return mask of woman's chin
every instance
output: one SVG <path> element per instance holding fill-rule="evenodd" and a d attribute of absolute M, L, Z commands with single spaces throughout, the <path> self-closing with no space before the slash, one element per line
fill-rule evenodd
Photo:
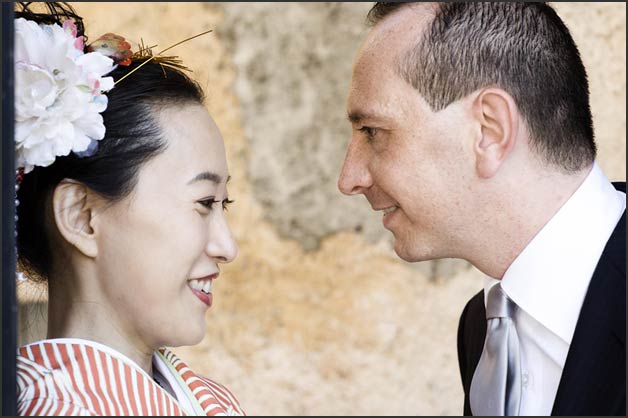
<path fill-rule="evenodd" d="M 174 332 L 168 336 L 168 343 L 164 345 L 169 347 L 190 346 L 200 343 L 203 339 L 206 333 L 206 324 L 203 319 L 202 324 L 190 324 L 189 322 L 184 326 L 179 327 L 178 332 Z"/>

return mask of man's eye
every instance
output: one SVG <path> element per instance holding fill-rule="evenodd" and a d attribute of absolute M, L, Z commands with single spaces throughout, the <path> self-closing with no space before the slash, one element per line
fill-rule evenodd
<path fill-rule="evenodd" d="M 359 131 L 364 134 L 370 139 L 374 138 L 377 133 L 377 128 L 367 127 L 369 126 L 364 126 L 360 128 Z"/>

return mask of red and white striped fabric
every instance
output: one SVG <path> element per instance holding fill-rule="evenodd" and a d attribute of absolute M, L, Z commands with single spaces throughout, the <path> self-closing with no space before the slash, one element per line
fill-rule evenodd
<path fill-rule="evenodd" d="M 155 353 L 153 361 L 165 363 L 164 370 L 170 370 L 171 374 L 168 379 L 171 386 L 179 384 L 175 391 L 184 399 L 176 399 L 154 381 L 145 371 L 125 356 L 110 348 L 90 341 L 71 339 L 53 339 L 38 342 L 19 348 L 17 359 L 18 411 L 19 415 L 125 415 L 146 416 L 167 415 L 171 416 L 192 415 L 218 416 L 223 415 L 245 415 L 238 402 L 228 389 L 217 383 L 197 375 L 170 351 L 164 348 Z"/>

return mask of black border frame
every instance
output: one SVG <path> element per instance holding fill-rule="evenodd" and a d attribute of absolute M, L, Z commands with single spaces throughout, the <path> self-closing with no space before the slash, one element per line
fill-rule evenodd
<path fill-rule="evenodd" d="M 0 152 L 0 169 L 2 173 L 2 245 L 1 249 L 2 259 L 2 310 L 2 392 L 1 407 L 3 416 L 17 416 L 16 359 L 17 331 L 16 270 L 15 223 L 15 175 L 13 146 L 14 124 L 14 2 L 2 0 L 1 7 L 2 39 L 1 43 L 2 61 L 0 72 L 1 86 L 1 105 L 0 109 L 1 121 L 0 137 L 2 146 Z"/>

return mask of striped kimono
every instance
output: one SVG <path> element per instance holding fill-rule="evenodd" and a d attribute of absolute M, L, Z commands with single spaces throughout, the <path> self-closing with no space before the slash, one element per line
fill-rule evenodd
<path fill-rule="evenodd" d="M 153 364 L 174 390 L 176 396 L 172 396 L 135 363 L 124 355 L 104 345 L 91 341 L 76 339 L 51 339 L 33 343 L 18 349 L 17 363 L 18 413 L 22 415 L 165 415 L 173 416 L 188 415 L 245 415 L 234 396 L 223 386 L 195 374 L 169 350 L 162 348 L 153 355 Z"/>

